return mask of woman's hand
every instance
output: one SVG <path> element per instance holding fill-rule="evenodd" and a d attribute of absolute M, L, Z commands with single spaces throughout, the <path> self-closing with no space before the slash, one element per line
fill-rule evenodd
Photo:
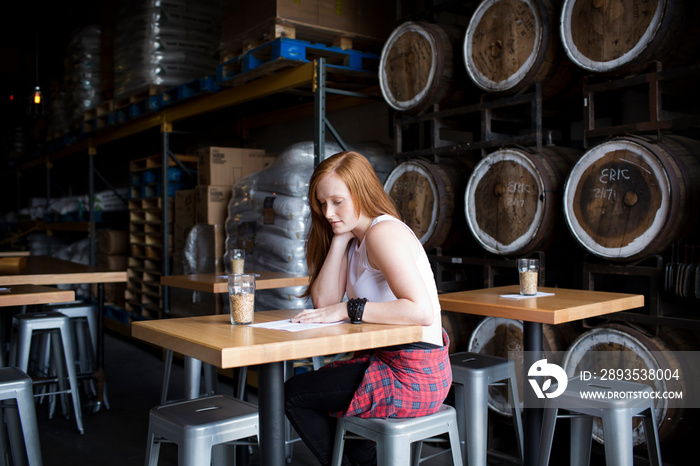
<path fill-rule="evenodd" d="M 347 317 L 347 303 L 341 302 L 326 307 L 315 309 L 308 309 L 304 310 L 292 317 L 291 321 L 299 323 L 326 323 L 342 321 Z"/>

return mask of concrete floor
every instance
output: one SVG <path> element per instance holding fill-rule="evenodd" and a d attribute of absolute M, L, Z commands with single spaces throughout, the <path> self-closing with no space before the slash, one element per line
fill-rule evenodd
<path fill-rule="evenodd" d="M 160 350 L 107 330 L 105 337 L 105 365 L 108 399 L 111 407 L 92 414 L 86 405 L 83 410 L 84 435 L 79 434 L 71 412 L 70 419 L 65 419 L 58 410 L 52 419 L 48 419 L 48 407 L 46 403 L 36 405 L 39 424 L 44 466 L 83 466 L 88 465 L 111 466 L 144 465 L 145 457 L 149 409 L 159 404 L 163 372 L 163 362 Z M 293 444 L 290 466 L 310 466 L 319 464 L 301 441 Z M 169 399 L 181 399 L 183 395 L 182 385 L 183 371 L 181 361 L 175 361 L 172 372 Z M 177 465 L 176 447 L 165 444 L 161 448 L 159 466 Z M 232 394 L 233 390 L 230 378 L 219 377 L 217 393 Z M 441 455 L 422 464 L 426 466 L 452 465 L 449 455 Z M 256 465 L 257 447 L 253 447 L 249 465 Z M 427 446 L 426 453 L 435 453 L 437 449 Z M 249 397 L 254 402 L 255 394 L 253 388 Z"/>
<path fill-rule="evenodd" d="M 159 404 L 163 372 L 162 351 L 108 330 L 105 336 L 105 368 L 110 408 L 92 414 L 86 406 L 83 411 L 85 434 L 81 436 L 77 431 L 73 417 L 66 419 L 58 412 L 49 420 L 47 403 L 37 405 L 44 466 L 119 466 L 144 464 L 149 410 Z M 568 433 L 563 422 L 562 428 L 557 430 L 551 465 L 568 464 Z M 515 444 L 511 426 L 500 423 L 494 427 L 490 426 L 490 435 L 500 440 L 495 443 L 498 449 L 505 450 L 513 449 Z M 692 446 L 693 442 L 681 441 L 663 448 L 664 464 L 668 466 L 686 464 L 683 460 L 673 460 L 684 457 L 682 451 Z M 290 466 L 310 466 L 318 464 L 303 443 L 295 442 Z M 173 366 L 169 399 L 181 399 L 183 374 L 181 361 L 177 361 Z M 176 448 L 172 445 L 162 445 L 159 466 L 177 465 Z M 423 466 L 448 466 L 452 464 L 450 456 L 443 454 L 422 463 Z M 230 378 L 219 377 L 218 393 L 231 394 L 233 390 Z M 605 465 L 601 445 L 595 445 L 591 465 Z M 645 449 L 640 450 L 634 464 L 644 465 Z M 253 447 L 250 465 L 256 465 L 257 447 Z M 490 458 L 489 465 L 508 464 L 512 463 Z M 439 451 L 428 445 L 425 450 L 429 454 Z M 251 389 L 250 400 L 255 403 L 255 392 Z"/>

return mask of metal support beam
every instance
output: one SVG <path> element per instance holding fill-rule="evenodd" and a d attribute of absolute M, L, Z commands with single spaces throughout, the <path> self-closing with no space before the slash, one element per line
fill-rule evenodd
<path fill-rule="evenodd" d="M 94 209 L 95 192 L 94 179 L 95 168 L 94 165 L 94 157 L 96 154 L 96 148 L 90 144 L 88 149 L 89 169 L 89 190 L 88 194 L 89 198 L 88 202 L 89 210 L 89 262 L 91 266 L 96 266 L 96 239 L 97 241 L 96 231 Z"/>
<path fill-rule="evenodd" d="M 172 130 L 172 124 L 166 120 L 164 114 L 161 126 L 162 142 L 162 213 L 162 250 L 161 254 L 162 260 L 162 270 L 163 276 L 170 276 L 170 265 L 169 224 L 170 220 L 169 215 L 169 160 L 170 156 L 169 137 Z M 169 291 L 167 286 L 162 286 L 162 308 L 164 316 L 168 314 L 170 310 L 169 297 Z"/>

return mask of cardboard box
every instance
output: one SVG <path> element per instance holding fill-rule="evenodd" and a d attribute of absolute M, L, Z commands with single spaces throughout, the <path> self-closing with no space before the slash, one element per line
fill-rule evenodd
<path fill-rule="evenodd" d="M 174 217 L 174 221 L 176 222 L 193 224 L 195 220 L 196 204 L 197 194 L 196 189 L 187 189 L 185 190 L 179 190 L 175 192 L 174 209 L 175 216 Z"/>
<path fill-rule="evenodd" d="M 222 0 L 222 26 L 221 43 L 222 59 L 240 53 L 253 41 L 262 40 L 269 41 L 281 36 L 336 46 L 339 38 L 352 39 L 352 49 L 368 52 L 381 52 L 381 47 L 392 31 L 396 15 L 394 2 L 370 0 L 270 0 L 259 0 L 255 2 L 242 2 L 234 0 Z"/>
<path fill-rule="evenodd" d="M 245 176 L 263 169 L 267 160 L 263 149 L 254 149 L 223 147 L 208 147 L 195 151 L 198 158 L 198 185 L 207 185 L 231 186 L 240 179 Z"/>
<path fill-rule="evenodd" d="M 207 224 L 212 225 L 225 223 L 228 213 L 228 207 L 232 194 L 232 185 L 207 185 L 197 187 L 196 223 Z"/>

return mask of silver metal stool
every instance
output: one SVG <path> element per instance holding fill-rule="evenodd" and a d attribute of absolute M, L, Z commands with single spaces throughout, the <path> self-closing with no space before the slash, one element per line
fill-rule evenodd
<path fill-rule="evenodd" d="M 378 464 L 384 466 L 405 466 L 409 464 L 416 466 L 420 463 L 420 452 L 423 441 L 434 440 L 431 438 L 448 432 L 454 466 L 462 466 L 462 459 L 459 448 L 459 437 L 455 409 L 448 405 L 443 405 L 435 414 L 412 418 L 362 418 L 351 416 L 338 419 L 334 443 L 332 465 L 340 466 L 342 459 L 346 431 L 376 442 Z"/>
<path fill-rule="evenodd" d="M 450 355 L 453 379 L 453 385 L 455 389 L 455 405 L 459 428 L 460 439 L 463 450 L 464 463 L 470 466 L 486 466 L 488 453 L 488 411 L 489 387 L 506 380 L 508 386 L 509 396 L 512 401 L 513 416 L 518 450 L 521 460 L 523 457 L 523 429 L 517 381 L 513 361 L 499 357 L 470 352 L 461 352 Z"/>
<path fill-rule="evenodd" d="M 59 312 L 69 317 L 71 322 L 73 333 L 75 340 L 76 358 L 76 362 L 78 370 L 78 378 L 90 378 L 89 390 L 94 396 L 96 392 L 94 376 L 94 371 L 96 367 L 97 355 L 97 309 L 96 305 L 77 301 L 69 303 L 58 303 L 45 305 L 44 310 L 48 312 Z M 107 409 L 109 409 L 106 381 L 103 381 L 103 400 Z"/>
<path fill-rule="evenodd" d="M 14 402 L 17 406 L 4 407 L 8 428 L 14 465 L 24 465 L 28 459 L 29 466 L 42 466 L 42 461 L 38 427 L 36 416 L 32 386 L 32 380 L 25 373 L 14 367 L 0 368 L 0 400 L 10 403 Z M 26 458 L 23 456 L 26 448 Z"/>
<path fill-rule="evenodd" d="M 146 466 L 157 466 L 161 442 L 177 443 L 178 448 L 178 465 L 183 466 L 210 466 L 212 457 L 212 447 L 258 435 L 259 424 L 257 406 L 227 396 L 217 395 L 210 397 L 200 398 L 156 407 L 151 410 L 149 416 L 148 441 L 146 455 Z"/>
<path fill-rule="evenodd" d="M 572 415 L 570 464 L 581 466 L 590 464 L 593 423 L 593 417 L 602 418 L 606 461 L 606 465 L 623 466 L 633 466 L 633 418 L 639 415 L 643 415 L 644 429 L 650 462 L 654 466 L 662 465 L 657 425 L 654 413 L 653 389 L 649 386 L 633 382 L 592 379 L 584 382 L 578 377 L 569 380 L 566 390 L 558 397 L 546 399 L 538 461 L 538 466 L 546 466 L 549 462 L 558 410 L 562 409 L 576 414 Z M 610 392 L 625 395 L 608 397 Z M 580 395 L 584 392 L 589 394 L 585 398 Z"/>
<path fill-rule="evenodd" d="M 32 336 L 35 331 L 55 331 L 60 335 L 60 341 L 52 334 L 51 341 L 52 353 L 56 361 L 59 391 L 52 393 L 46 393 L 42 395 L 63 394 L 70 394 L 72 399 L 74 413 L 78 430 L 82 435 L 84 433 L 73 345 L 73 338 L 70 320 L 66 315 L 56 312 L 21 314 L 13 316 L 13 326 L 16 330 L 11 347 L 10 363 L 24 372 L 28 370 Z M 66 377 L 59 356 L 63 354 L 69 387 L 66 387 Z"/>

